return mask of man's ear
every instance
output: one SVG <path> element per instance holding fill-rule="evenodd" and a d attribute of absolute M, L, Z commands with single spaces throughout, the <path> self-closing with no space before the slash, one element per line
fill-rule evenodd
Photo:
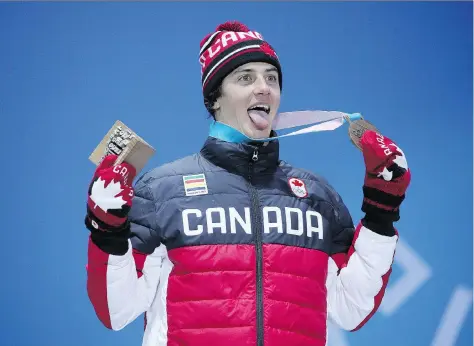
<path fill-rule="evenodd" d="M 213 110 L 217 110 L 221 107 L 220 106 L 219 102 L 215 101 L 212 107 Z"/>

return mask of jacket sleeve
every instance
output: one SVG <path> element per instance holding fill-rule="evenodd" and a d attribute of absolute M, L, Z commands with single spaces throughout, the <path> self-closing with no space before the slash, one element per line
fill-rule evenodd
<path fill-rule="evenodd" d="M 166 255 L 166 250 L 159 240 L 158 231 L 155 226 L 155 203 L 147 186 L 139 181 L 135 188 L 135 195 L 129 217 L 131 228 L 131 238 L 122 240 L 127 243 L 125 254 L 112 254 L 108 250 L 92 237 L 89 238 L 88 247 L 87 282 L 87 290 L 89 298 L 100 321 L 108 328 L 114 330 L 120 330 L 133 321 L 140 315 L 148 310 L 154 298 L 159 282 L 163 261 Z"/>
<path fill-rule="evenodd" d="M 350 214 L 340 197 L 336 194 L 336 219 L 332 242 L 332 247 L 329 259 L 327 280 L 326 284 L 327 292 L 328 314 L 329 319 L 341 328 L 350 331 L 355 331 L 361 328 L 373 315 L 381 304 L 392 269 L 393 260 L 398 239 L 398 234 L 392 225 L 381 227 L 368 222 L 363 218 L 354 229 Z"/>

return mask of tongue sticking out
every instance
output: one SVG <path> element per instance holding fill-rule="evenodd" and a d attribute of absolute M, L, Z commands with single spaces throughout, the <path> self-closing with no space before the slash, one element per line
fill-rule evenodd
<path fill-rule="evenodd" d="M 249 116 L 258 130 L 264 130 L 269 126 L 269 122 L 267 118 L 268 114 L 264 111 L 256 110 L 249 110 L 248 113 Z"/>

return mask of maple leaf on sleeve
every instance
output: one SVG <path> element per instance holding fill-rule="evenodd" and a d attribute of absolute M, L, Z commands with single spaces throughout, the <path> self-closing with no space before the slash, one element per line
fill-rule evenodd
<path fill-rule="evenodd" d="M 292 183 L 294 185 L 298 187 L 304 186 L 303 185 L 300 181 L 296 180 L 293 180 Z"/>
<path fill-rule="evenodd" d="M 110 209 L 118 209 L 122 207 L 126 202 L 121 196 L 115 197 L 124 190 L 120 187 L 120 182 L 115 182 L 112 180 L 105 188 L 105 181 L 100 176 L 94 183 L 92 187 L 91 192 L 90 198 L 95 204 L 94 208 L 98 207 L 106 212 Z"/>

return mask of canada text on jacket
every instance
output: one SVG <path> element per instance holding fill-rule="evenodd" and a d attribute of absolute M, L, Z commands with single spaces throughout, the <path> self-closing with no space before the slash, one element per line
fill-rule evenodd
<path fill-rule="evenodd" d="M 190 236 L 196 236 L 206 232 L 210 234 L 217 232 L 224 234 L 229 232 L 235 234 L 241 230 L 248 234 L 252 234 L 252 219 L 249 206 L 244 208 L 244 213 L 242 216 L 233 206 L 227 209 L 220 207 L 214 207 L 202 211 L 199 209 L 183 209 L 182 214 L 183 230 L 185 235 Z M 309 210 L 303 211 L 297 208 L 286 207 L 282 208 L 271 206 L 266 206 L 262 208 L 262 213 L 261 217 L 264 233 L 276 232 L 281 233 L 285 233 L 300 236 L 305 235 L 310 238 L 314 236 L 321 240 L 323 239 L 323 222 L 321 214 L 313 210 Z M 230 229 L 226 226 L 230 224 Z M 195 226 L 190 227 L 191 224 Z"/>

